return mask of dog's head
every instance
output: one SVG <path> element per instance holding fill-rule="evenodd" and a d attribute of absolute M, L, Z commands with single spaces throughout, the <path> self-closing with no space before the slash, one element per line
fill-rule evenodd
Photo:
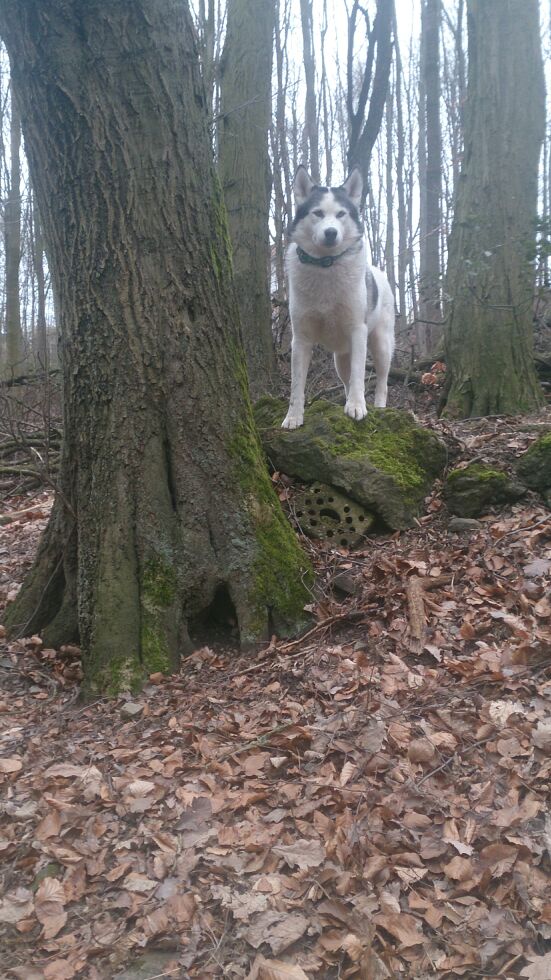
<path fill-rule="evenodd" d="M 363 183 L 360 171 L 355 167 L 341 188 L 316 186 L 303 166 L 297 171 L 294 182 L 294 192 L 296 211 L 291 230 L 291 239 L 307 252 L 317 255 L 330 255 L 335 254 L 349 247 L 363 236 L 364 229 L 358 213 Z"/>

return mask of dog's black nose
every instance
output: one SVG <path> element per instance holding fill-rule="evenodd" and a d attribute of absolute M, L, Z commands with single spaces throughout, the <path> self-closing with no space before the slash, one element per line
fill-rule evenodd
<path fill-rule="evenodd" d="M 324 234 L 325 244 L 330 245 L 334 244 L 336 240 L 338 234 L 337 229 L 333 228 L 326 228 Z"/>

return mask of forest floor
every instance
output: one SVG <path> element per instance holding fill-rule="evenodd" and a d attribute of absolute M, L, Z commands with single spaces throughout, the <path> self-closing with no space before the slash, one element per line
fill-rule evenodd
<path fill-rule="evenodd" d="M 166 977 L 277 980 L 421 978 L 551 978 L 551 512 L 534 496 L 483 517 L 479 529 L 454 534 L 437 483 L 418 524 L 407 532 L 369 539 L 361 551 L 325 550 L 306 541 L 319 573 L 312 629 L 297 641 L 274 640 L 256 655 L 241 656 L 230 641 L 199 647 L 172 677 L 153 676 L 139 696 L 84 704 L 79 699 L 79 648 L 44 649 L 38 637 L 0 642 L 0 776 L 3 786 L 0 856 L 3 884 L 0 906 L 1 977 L 31 980 L 74 978 L 140 980 Z M 551 425 L 550 409 L 534 417 L 431 424 L 448 440 L 455 463 L 471 458 L 508 463 Z M 12 598 L 34 554 L 51 502 L 51 494 L 39 489 L 4 500 L 0 531 L 0 602 Z M 280 497 L 292 499 L 292 485 L 279 483 Z"/>

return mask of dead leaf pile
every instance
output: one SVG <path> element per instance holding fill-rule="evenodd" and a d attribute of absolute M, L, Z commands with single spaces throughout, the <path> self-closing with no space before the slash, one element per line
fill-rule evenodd
<path fill-rule="evenodd" d="M 363 552 L 314 552 L 325 595 L 316 602 L 314 627 L 300 641 L 274 641 L 253 659 L 224 648 L 199 647 L 173 678 L 154 677 L 138 699 L 82 705 L 77 699 L 78 648 L 45 652 L 37 638 L 6 645 L 0 659 L 5 692 L 0 703 L 0 780 L 2 784 L 0 936 L 6 978 L 130 978 L 134 976 L 229 977 L 265 980 L 492 977 L 551 977 L 551 819 L 548 814 L 551 766 L 551 513 L 534 499 L 485 518 L 480 530 L 464 535 L 449 533 L 437 493 L 417 529 L 371 541 Z M 435 581 L 420 590 L 415 622 L 422 620 L 422 643 L 413 646 L 408 586 L 413 578 Z M 347 571 L 358 587 L 344 602 L 329 586 L 336 571 Z M 0 529 L 0 545 L 8 549 L 22 529 L 13 521 Z M 131 971 L 153 953 L 163 962 L 146 974 Z M 5 574 L 15 581 L 14 565 Z"/>

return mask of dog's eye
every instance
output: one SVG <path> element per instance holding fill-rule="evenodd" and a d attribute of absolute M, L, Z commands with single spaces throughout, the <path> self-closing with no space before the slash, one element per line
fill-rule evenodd
<path fill-rule="evenodd" d="M 342 218 L 346 215 L 346 211 L 342 210 L 336 214 L 337 219 L 341 219 Z"/>
<path fill-rule="evenodd" d="M 313 213 L 316 217 L 322 218 L 324 217 L 324 213 L 322 210 L 318 209 L 316 210 L 314 210 Z"/>

